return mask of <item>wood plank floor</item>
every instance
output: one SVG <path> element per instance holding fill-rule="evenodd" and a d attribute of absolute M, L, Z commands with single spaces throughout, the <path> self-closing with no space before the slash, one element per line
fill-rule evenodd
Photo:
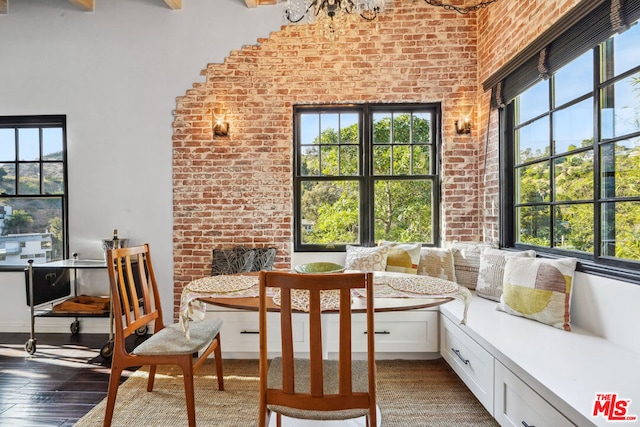
<path fill-rule="evenodd" d="M 30 334 L 0 333 L 0 426 L 24 427 L 29 426 L 71 426 L 106 396 L 108 386 L 110 361 L 100 357 L 100 348 L 108 342 L 108 334 L 37 334 L 36 352 L 32 355 L 27 354 L 24 348 Z M 140 340 L 144 337 L 129 337 Z M 128 374 L 123 374 L 123 380 L 127 378 Z M 132 339 L 132 346 L 136 345 Z"/>

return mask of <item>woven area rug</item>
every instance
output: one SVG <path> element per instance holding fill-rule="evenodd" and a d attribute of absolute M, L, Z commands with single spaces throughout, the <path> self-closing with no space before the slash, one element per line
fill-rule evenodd
<path fill-rule="evenodd" d="M 458 427 L 499 426 L 442 358 L 437 360 L 415 361 L 382 360 L 377 362 L 378 374 L 378 402 L 382 415 L 382 427 Z M 196 419 L 198 426 L 235 427 L 255 426 L 257 422 L 258 360 L 224 360 L 225 391 L 218 391 L 213 361 L 206 361 L 195 379 Z M 159 368 L 153 392 L 146 392 L 147 371 L 141 370 L 136 372 L 119 387 L 112 427 L 149 426 L 187 426 L 187 421 L 182 378 L 177 368 Z M 78 427 L 93 427 L 102 426 L 106 398 L 74 425 Z"/>

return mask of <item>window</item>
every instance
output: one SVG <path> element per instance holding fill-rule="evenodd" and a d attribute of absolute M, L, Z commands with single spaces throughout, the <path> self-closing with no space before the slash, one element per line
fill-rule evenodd
<path fill-rule="evenodd" d="M 67 250 L 67 217 L 66 122 L 65 116 L 17 116 L 13 117 L 0 117 L 0 266 L 24 266 L 30 258 L 37 264 L 66 258 Z"/>
<path fill-rule="evenodd" d="M 595 47 L 584 50 L 577 56 L 554 68 L 547 80 L 541 80 L 519 92 L 506 108 L 506 124 L 508 128 L 502 151 L 507 195 L 504 195 L 503 218 L 506 224 L 503 239 L 504 246 L 531 247 L 540 252 L 572 256 L 583 259 L 584 270 L 619 270 L 621 275 L 640 267 L 640 120 L 640 26 L 636 22 L 625 31 L 600 40 Z"/>
<path fill-rule="evenodd" d="M 342 106 L 298 106 L 294 108 L 294 186 L 295 212 L 294 229 L 295 251 L 339 251 L 350 245 L 372 246 L 381 241 L 421 242 L 427 245 L 439 245 L 439 190 L 438 163 L 440 106 L 432 104 L 366 105 Z"/>

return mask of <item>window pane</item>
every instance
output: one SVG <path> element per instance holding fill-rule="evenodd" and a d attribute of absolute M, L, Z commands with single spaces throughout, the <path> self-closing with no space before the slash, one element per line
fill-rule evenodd
<path fill-rule="evenodd" d="M 387 144 L 391 142 L 391 113 L 373 113 L 373 144 Z"/>
<path fill-rule="evenodd" d="M 0 165 L 0 194 L 15 195 L 16 193 L 15 182 L 16 176 L 15 163 L 5 163 Z"/>
<path fill-rule="evenodd" d="M 319 146 L 302 146 L 301 149 L 300 172 L 301 176 L 320 176 L 320 167 Z"/>
<path fill-rule="evenodd" d="M 300 143 L 306 145 L 317 144 L 320 142 L 319 135 L 319 115 L 314 113 L 315 114 L 300 114 L 300 123 L 301 123 L 299 131 L 300 133 Z"/>
<path fill-rule="evenodd" d="M 586 94 L 593 90 L 593 55 L 592 51 L 588 51 L 556 72 L 554 76 L 554 106 L 559 107 L 570 101 Z"/>
<path fill-rule="evenodd" d="M 602 255 L 636 261 L 640 261 L 640 239 L 637 238 L 640 234 L 640 202 L 635 201 L 633 202 L 627 202 L 607 203 L 603 204 L 601 213 L 603 234 L 602 241 Z"/>
<path fill-rule="evenodd" d="M 417 113 L 413 115 L 413 144 L 426 144 L 431 143 L 431 123 L 432 115 L 429 113 Z"/>
<path fill-rule="evenodd" d="M 40 194 L 40 178 L 39 163 L 25 163 L 18 165 L 19 169 L 18 194 L 24 195 L 31 194 Z"/>
<path fill-rule="evenodd" d="M 391 175 L 391 154 L 392 152 L 390 147 L 385 145 L 386 146 L 374 146 L 373 151 L 374 175 Z"/>
<path fill-rule="evenodd" d="M 516 168 L 516 203 L 530 203 L 549 202 L 551 193 L 550 182 L 550 165 L 549 161 L 545 161 L 526 166 Z"/>
<path fill-rule="evenodd" d="M 393 146 L 393 168 L 392 173 L 395 175 L 411 175 L 411 146 Z"/>
<path fill-rule="evenodd" d="M 548 111 L 549 111 L 549 80 L 543 80 L 538 83 L 521 94 L 519 96 L 516 101 L 515 116 L 515 124 L 517 125 L 523 123 Z"/>
<path fill-rule="evenodd" d="M 430 146 L 426 145 L 417 145 L 413 147 L 413 174 L 422 175 L 432 174 L 431 167 L 431 156 L 430 154 L 431 150 Z"/>
<path fill-rule="evenodd" d="M 39 130 L 40 129 L 24 128 L 18 129 L 18 139 L 19 143 L 18 147 L 19 153 L 19 160 L 28 161 L 40 160 Z"/>
<path fill-rule="evenodd" d="M 601 149 L 601 179 L 602 197 L 612 198 L 613 197 L 636 197 L 640 196 L 640 137 L 635 139 L 625 140 L 603 145 Z"/>
<path fill-rule="evenodd" d="M 35 259 L 37 263 L 60 259 L 63 257 L 62 198 L 46 198 L 35 197 L 31 198 L 7 198 L 3 199 L 4 206 L 0 207 L 5 211 L 4 227 L 7 234 L 0 236 L 0 248 L 4 248 L 7 255 L 0 265 L 13 265 L 26 264 L 27 259 Z"/>
<path fill-rule="evenodd" d="M 640 73 L 637 73 L 612 85 L 607 86 L 602 89 L 601 100 L 602 109 L 601 132 L 603 139 L 609 139 L 640 131 Z"/>
<path fill-rule="evenodd" d="M 324 144 L 333 144 L 338 142 L 339 116 L 339 114 L 330 114 L 324 113 L 320 115 L 321 133 L 321 142 Z"/>
<path fill-rule="evenodd" d="M 558 205 L 554 207 L 555 220 L 555 246 L 561 249 L 592 253 L 594 248 L 594 237 L 593 216 L 594 218 L 593 204 L 578 204 Z"/>
<path fill-rule="evenodd" d="M 303 244 L 358 244 L 360 239 L 358 226 L 359 222 L 359 184 L 355 181 L 306 181 L 301 183 L 301 240 Z"/>
<path fill-rule="evenodd" d="M 359 138 L 358 114 L 341 113 L 340 116 L 340 143 L 345 144 L 358 144 Z"/>
<path fill-rule="evenodd" d="M 62 163 L 45 163 L 43 166 L 43 184 L 44 188 L 43 190 L 44 194 L 64 194 L 64 176 L 63 171 L 64 171 Z"/>
<path fill-rule="evenodd" d="M 432 208 L 434 198 L 432 181 L 426 180 L 375 180 L 374 188 L 375 241 L 385 240 L 403 242 L 415 242 L 434 243 L 433 231 L 434 225 Z"/>
<path fill-rule="evenodd" d="M 577 148 L 593 145 L 593 98 L 588 99 L 561 110 L 556 111 L 553 115 L 553 139 L 555 147 L 555 153 L 558 154 L 571 151 Z"/>
<path fill-rule="evenodd" d="M 340 169 L 341 175 L 346 176 L 357 176 L 359 172 L 358 164 L 359 156 L 358 157 L 359 150 L 357 146 L 341 146 L 340 151 Z"/>
<path fill-rule="evenodd" d="M 594 176 L 593 153 L 591 150 L 579 153 L 558 158 L 554 160 L 555 196 L 555 201 L 561 201 L 592 200 L 594 196 L 593 183 Z"/>
<path fill-rule="evenodd" d="M 412 140 L 411 130 L 411 115 L 406 113 L 394 113 L 393 116 L 393 142 L 397 144 L 410 144 Z"/>
<path fill-rule="evenodd" d="M 0 161 L 15 161 L 15 129 L 0 129 Z"/>
<path fill-rule="evenodd" d="M 613 49 L 614 75 L 617 76 L 639 65 L 638 60 L 640 57 L 640 25 L 635 24 L 626 31 L 613 37 Z"/>
<path fill-rule="evenodd" d="M 339 151 L 339 147 L 335 146 L 323 146 L 321 149 L 321 171 L 323 176 L 336 176 L 340 175 L 339 170 L 339 159 L 338 155 Z"/>
<path fill-rule="evenodd" d="M 43 160 L 63 160 L 63 136 L 61 128 L 42 128 L 43 142 Z"/>
<path fill-rule="evenodd" d="M 533 207 L 520 207 L 516 209 L 516 222 L 518 229 L 516 235 L 517 243 L 523 243 L 546 247 L 550 246 L 550 206 L 535 206 Z"/>
<path fill-rule="evenodd" d="M 549 117 L 545 116 L 517 130 L 515 135 L 516 141 L 516 164 L 521 163 L 550 155 L 549 140 Z"/>

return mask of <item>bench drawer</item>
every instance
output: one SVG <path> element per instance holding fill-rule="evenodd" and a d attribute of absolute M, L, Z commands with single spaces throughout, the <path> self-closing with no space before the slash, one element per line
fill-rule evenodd
<path fill-rule="evenodd" d="M 574 425 L 518 377 L 496 360 L 495 369 L 495 412 L 494 416 L 501 426 L 508 426 L 521 427 L 525 425 L 540 427 L 569 427 Z"/>
<path fill-rule="evenodd" d="M 259 357 L 259 318 L 257 312 L 217 311 L 208 311 L 205 318 L 212 319 L 220 318 L 225 322 L 221 330 L 221 348 L 223 352 L 223 357 L 230 357 L 229 353 L 239 352 L 244 353 L 252 353 L 252 357 Z M 280 353 L 281 349 L 280 328 L 279 318 L 273 314 L 267 313 L 268 330 L 267 347 L 269 353 Z M 307 351 L 308 339 L 308 327 L 304 317 L 297 319 L 298 315 L 294 314 L 293 330 L 294 334 L 294 351 Z"/>
<path fill-rule="evenodd" d="M 422 311 L 417 310 L 408 312 L 383 312 L 375 313 L 375 347 L 376 353 L 435 353 L 439 352 L 438 343 L 438 311 Z M 353 315 L 352 326 L 352 348 L 354 352 L 366 352 L 367 348 L 366 321 L 366 315 L 362 313 Z M 339 330 L 338 316 L 329 315 L 329 321 L 328 348 L 330 352 L 336 352 L 338 348 Z"/>
<path fill-rule="evenodd" d="M 443 357 L 488 411 L 493 415 L 494 405 L 493 399 L 494 393 L 494 357 L 473 340 L 451 321 L 445 317 L 441 315 L 441 353 Z"/>

